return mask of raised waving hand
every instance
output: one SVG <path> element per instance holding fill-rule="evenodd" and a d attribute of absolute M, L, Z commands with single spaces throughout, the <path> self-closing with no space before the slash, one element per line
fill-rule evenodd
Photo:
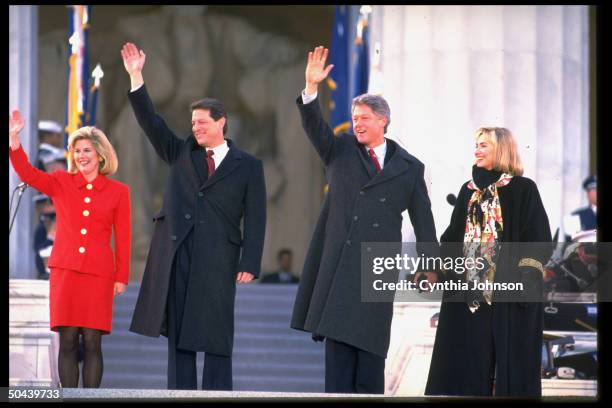
<path fill-rule="evenodd" d="M 135 44 L 127 42 L 123 46 L 121 50 L 121 54 L 126 71 L 130 76 L 132 90 L 141 86 L 144 82 L 142 71 L 146 59 L 146 55 L 143 51 L 138 49 Z"/>
<path fill-rule="evenodd" d="M 19 132 L 23 129 L 25 125 L 25 121 L 18 110 L 14 110 L 9 116 L 9 147 L 13 150 L 18 149 L 20 145 Z"/>
<path fill-rule="evenodd" d="M 326 78 L 333 67 L 333 63 L 325 67 L 325 62 L 329 54 L 329 50 L 322 46 L 318 46 L 312 51 L 308 53 L 308 60 L 305 72 L 306 87 L 305 89 L 307 94 L 312 95 L 317 91 L 318 84 Z"/>

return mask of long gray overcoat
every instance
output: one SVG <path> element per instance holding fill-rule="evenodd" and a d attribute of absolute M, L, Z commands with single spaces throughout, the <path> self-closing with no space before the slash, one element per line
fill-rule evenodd
<path fill-rule="evenodd" d="M 305 131 L 326 167 L 329 189 L 308 250 L 294 306 L 291 328 L 311 332 L 316 337 L 322 336 L 346 343 L 386 358 L 389 345 L 393 306 L 392 302 L 361 302 L 361 242 L 401 242 L 402 212 L 407 209 L 418 241 L 437 242 L 434 223 L 424 177 L 424 165 L 395 142 L 387 138 L 387 153 L 382 171 L 377 175 L 363 146 L 358 143 L 355 135 L 345 134 L 336 137 L 323 118 L 318 100 L 304 105 L 300 96 L 297 101 Z"/>

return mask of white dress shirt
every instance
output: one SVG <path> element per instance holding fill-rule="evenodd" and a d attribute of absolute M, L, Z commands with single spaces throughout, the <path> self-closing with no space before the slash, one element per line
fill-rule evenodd
<path fill-rule="evenodd" d="M 307 104 L 311 102 L 317 98 L 318 94 L 318 92 L 315 92 L 315 93 L 311 95 L 307 95 L 305 92 L 305 90 L 303 90 L 302 93 L 302 98 L 303 104 Z"/>
<path fill-rule="evenodd" d="M 387 148 L 386 138 L 382 144 L 378 146 L 373 148 L 374 152 L 375 155 L 380 165 L 381 169 L 381 171 L 384 167 L 384 159 L 386 154 Z M 370 150 L 366 145 L 366 150 L 368 150 L 368 156 L 369 154 L 369 150 Z"/>
<path fill-rule="evenodd" d="M 208 150 L 213 150 L 214 153 L 212 157 L 214 161 L 215 165 L 215 169 L 216 171 L 219 167 L 221 163 L 226 156 L 229 150 L 229 147 L 226 140 L 222 144 L 211 149 L 210 148 L 206 148 L 206 152 L 210 151 Z"/>

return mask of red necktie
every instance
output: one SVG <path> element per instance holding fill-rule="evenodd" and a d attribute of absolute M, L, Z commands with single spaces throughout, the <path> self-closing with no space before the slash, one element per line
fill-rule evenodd
<path fill-rule="evenodd" d="M 381 171 L 381 167 L 377 158 L 375 154 L 373 149 L 368 149 L 369 155 L 375 167 L 377 173 L 379 173 Z"/>
<path fill-rule="evenodd" d="M 214 155 L 214 151 L 212 150 L 207 150 L 206 153 L 206 160 L 208 168 L 208 176 L 209 178 L 214 174 L 215 170 L 215 163 L 212 157 Z"/>

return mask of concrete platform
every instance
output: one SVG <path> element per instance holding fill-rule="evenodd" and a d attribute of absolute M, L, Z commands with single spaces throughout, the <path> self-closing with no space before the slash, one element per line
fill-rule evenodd
<path fill-rule="evenodd" d="M 173 402 L 224 401 L 242 402 L 251 400 L 266 401 L 280 400 L 311 401 L 348 401 L 365 400 L 373 402 L 379 401 L 396 402 L 436 402 L 447 401 L 458 402 L 462 400 L 489 400 L 494 401 L 509 400 L 505 398 L 491 398 L 475 397 L 471 398 L 438 396 L 432 397 L 404 397 L 356 394 L 299 393 L 232 391 L 200 391 L 166 390 L 118 389 L 63 389 L 63 399 L 68 402 L 86 401 L 91 402 L 98 400 L 113 401 L 136 401 L 140 402 L 169 400 Z M 599 400 L 595 397 L 567 396 L 569 397 L 553 396 L 549 397 L 542 397 L 542 402 L 594 402 Z"/>

